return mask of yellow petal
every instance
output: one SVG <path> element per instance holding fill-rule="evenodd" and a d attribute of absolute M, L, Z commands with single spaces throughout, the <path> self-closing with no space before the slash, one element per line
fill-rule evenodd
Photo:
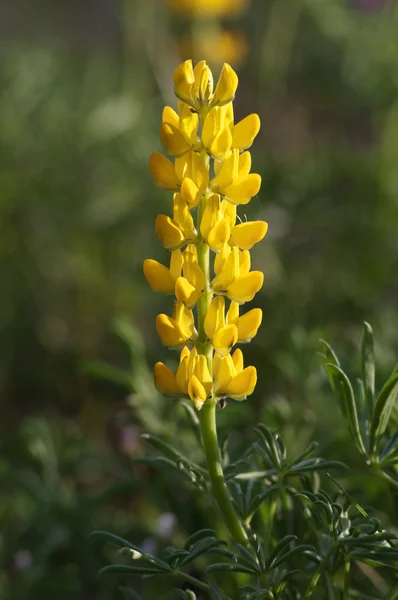
<path fill-rule="evenodd" d="M 173 164 L 168 159 L 158 152 L 156 152 L 151 154 L 149 162 L 149 169 L 154 180 L 157 186 L 163 189 L 171 191 L 177 189 L 179 184 Z"/>
<path fill-rule="evenodd" d="M 235 226 L 236 220 L 236 206 L 232 204 L 226 200 L 221 201 L 221 209 L 222 213 L 228 221 L 230 225 L 231 231 L 234 226 Z"/>
<path fill-rule="evenodd" d="M 155 221 L 155 230 L 158 236 L 164 247 L 171 250 L 175 250 L 183 245 L 185 241 L 185 238 L 181 230 L 175 222 L 169 217 L 165 215 L 158 215 Z"/>
<path fill-rule="evenodd" d="M 175 320 L 164 314 L 159 314 L 156 319 L 156 329 L 161 340 L 164 345 L 170 348 L 177 348 L 183 344 L 187 341 L 189 336 L 185 336 L 183 335 L 179 326 Z"/>
<path fill-rule="evenodd" d="M 252 394 L 254 390 L 257 380 L 257 373 L 255 367 L 249 366 L 232 378 L 226 390 L 226 394 L 233 399 L 238 400 L 244 400 L 247 396 Z"/>
<path fill-rule="evenodd" d="M 151 259 L 146 259 L 143 266 L 144 274 L 152 290 L 159 293 L 166 293 L 164 294 L 174 293 L 174 287 L 175 283 L 169 269 L 160 263 Z"/>
<path fill-rule="evenodd" d="M 208 245 L 215 251 L 217 252 L 221 250 L 230 237 L 230 226 L 229 222 L 226 218 L 222 218 L 211 230 L 207 240 Z"/>
<path fill-rule="evenodd" d="M 239 318 L 237 325 L 238 334 L 238 338 L 239 342 L 249 342 L 256 334 L 261 324 L 262 320 L 262 310 L 258 308 L 254 308 L 243 315 Z"/>
<path fill-rule="evenodd" d="M 230 154 L 222 163 L 220 168 L 216 174 L 216 176 L 211 182 L 211 189 L 216 193 L 224 193 L 223 190 L 234 182 L 234 179 L 238 178 L 239 173 L 238 169 L 239 165 L 239 150 L 233 150 Z"/>
<path fill-rule="evenodd" d="M 194 369 L 194 374 L 199 380 L 203 386 L 206 392 L 206 396 L 210 395 L 212 387 L 213 381 L 209 371 L 207 358 L 203 354 L 198 354 Z"/>
<path fill-rule="evenodd" d="M 261 178 L 259 174 L 251 173 L 236 180 L 224 190 L 226 198 L 233 204 L 247 204 L 253 196 L 254 196 L 258 193 L 261 186 Z"/>
<path fill-rule="evenodd" d="M 179 109 L 179 118 L 178 127 L 189 143 L 193 146 L 196 142 L 196 137 L 199 119 L 198 114 L 192 112 L 189 106 L 183 102 L 179 101 L 178 105 Z"/>
<path fill-rule="evenodd" d="M 247 222 L 236 225 L 232 228 L 230 243 L 237 246 L 243 250 L 250 250 L 253 246 L 264 238 L 268 228 L 268 224 L 263 221 L 254 221 L 252 222 Z"/>
<path fill-rule="evenodd" d="M 189 381 L 188 386 L 188 393 L 196 408 L 200 411 L 200 409 L 207 398 L 207 394 L 205 388 L 196 376 L 192 375 Z"/>
<path fill-rule="evenodd" d="M 244 150 L 248 148 L 252 145 L 254 139 L 257 135 L 260 128 L 260 120 L 258 114 L 251 114 L 245 118 L 235 125 L 233 132 L 233 137 L 232 146 L 239 149 L 240 151 Z"/>
<path fill-rule="evenodd" d="M 187 240 L 194 241 L 196 238 L 196 231 L 191 213 L 190 213 L 188 205 L 182 197 L 181 194 L 175 193 L 173 199 L 173 220 L 178 226 L 182 232 L 185 239 Z"/>
<path fill-rule="evenodd" d="M 211 101 L 211 106 L 222 106 L 230 102 L 234 99 L 236 90 L 238 85 L 238 77 L 233 69 L 226 62 L 223 66 L 214 94 Z"/>
<path fill-rule="evenodd" d="M 189 377 L 188 372 L 189 352 L 188 348 L 185 346 L 182 352 L 181 357 L 184 352 L 184 356 L 181 358 L 180 356 L 180 363 L 176 373 L 176 380 L 178 387 L 185 396 L 187 393 L 187 389 Z M 187 351 L 188 355 L 186 355 L 185 351 Z"/>
<path fill-rule="evenodd" d="M 238 324 L 239 314 L 239 305 L 235 302 L 231 302 L 230 305 L 229 309 L 227 313 L 226 320 L 227 324 L 233 324 L 237 325 Z"/>
<path fill-rule="evenodd" d="M 192 60 L 187 60 L 176 68 L 173 75 L 175 88 L 175 93 L 178 98 L 184 102 L 187 102 L 188 104 L 192 104 L 192 90 L 195 80 L 192 64 Z"/>
<path fill-rule="evenodd" d="M 181 274 L 183 263 L 183 259 L 182 254 L 180 250 L 175 250 L 171 252 L 170 265 L 170 272 L 171 276 L 175 282 L 177 279 Z"/>
<path fill-rule="evenodd" d="M 221 217 L 220 202 L 220 195 L 214 194 L 207 199 L 205 209 L 201 220 L 200 229 L 202 236 L 206 241 L 212 229 Z"/>
<path fill-rule="evenodd" d="M 239 278 L 239 252 L 235 246 L 227 257 L 223 266 L 220 272 L 213 280 L 211 284 L 214 291 L 220 293 L 225 293 L 233 283 L 238 276 Z"/>
<path fill-rule="evenodd" d="M 247 250 L 243 250 L 239 255 L 239 275 L 242 276 L 248 274 L 250 270 L 251 266 L 251 259 L 250 252 Z"/>
<path fill-rule="evenodd" d="M 180 395 L 181 391 L 178 385 L 176 380 L 176 376 L 167 366 L 160 362 L 157 362 L 154 367 L 154 382 L 156 389 L 167 396 L 173 396 Z"/>
<path fill-rule="evenodd" d="M 225 245 L 216 256 L 214 262 L 214 271 L 215 275 L 218 275 L 221 271 L 225 263 L 226 259 L 231 252 L 232 251 L 231 247 L 227 244 L 225 244 Z"/>
<path fill-rule="evenodd" d="M 196 152 L 192 150 L 182 156 L 175 159 L 174 169 L 178 179 L 180 181 L 187 177 L 193 181 L 200 190 L 204 191 L 208 184 L 208 176 L 209 178 L 208 169 L 203 158 Z"/>
<path fill-rule="evenodd" d="M 240 348 L 236 349 L 232 355 L 231 355 L 235 370 L 236 374 L 242 371 L 244 366 L 244 363 L 243 354 Z"/>
<path fill-rule="evenodd" d="M 180 127 L 179 126 L 179 117 L 175 111 L 171 107 L 167 106 L 165 106 L 163 110 L 162 117 L 162 123 L 168 123 L 172 125 L 176 128 Z"/>
<path fill-rule="evenodd" d="M 214 379 L 218 378 L 221 365 L 223 358 L 218 354 L 213 355 L 212 370 Z"/>
<path fill-rule="evenodd" d="M 183 266 L 183 274 L 186 279 L 192 284 L 200 294 L 204 288 L 205 284 L 205 277 L 203 272 L 197 261 L 197 256 L 193 253 L 189 251 L 185 251 L 183 258 L 184 259 Z"/>
<path fill-rule="evenodd" d="M 196 303 L 198 299 L 200 294 L 192 284 L 184 277 L 179 277 L 175 284 L 175 292 L 176 298 L 185 304 L 188 308 L 192 308 Z"/>
<path fill-rule="evenodd" d="M 174 304 L 173 311 L 173 316 L 179 328 L 180 328 L 181 334 L 185 340 L 192 339 L 194 338 L 194 319 L 192 311 L 185 306 L 182 302 L 178 301 Z"/>
<path fill-rule="evenodd" d="M 210 147 L 210 152 L 216 159 L 225 159 L 231 148 L 232 142 L 232 135 L 229 127 L 224 127 L 224 129 L 219 132 L 214 139 Z"/>
<path fill-rule="evenodd" d="M 211 71 L 204 60 L 197 63 L 194 69 L 195 85 L 195 90 L 199 100 L 200 104 L 206 104 L 209 100 L 212 95 L 213 91 L 213 76 Z"/>
<path fill-rule="evenodd" d="M 189 356 L 188 363 L 187 367 L 188 379 L 192 376 L 194 372 L 194 368 L 197 360 L 198 354 L 196 347 L 194 347 L 191 351 Z"/>
<path fill-rule="evenodd" d="M 188 205 L 190 209 L 195 208 L 199 202 L 202 196 L 202 192 L 195 183 L 191 179 L 186 177 L 182 180 L 181 187 L 181 196 Z"/>
<path fill-rule="evenodd" d="M 232 300 L 240 304 L 250 301 L 254 298 L 254 295 L 262 288 L 264 277 L 262 273 L 258 271 L 253 271 L 245 275 L 238 278 L 229 286 L 226 296 Z"/>
<path fill-rule="evenodd" d="M 246 151 L 239 155 L 238 168 L 239 176 L 249 175 L 251 168 L 251 156 L 250 152 Z"/>
<path fill-rule="evenodd" d="M 230 354 L 229 354 L 223 358 L 219 365 L 218 369 L 217 378 L 215 382 L 214 389 L 216 395 L 221 396 L 225 394 L 228 386 L 235 375 L 235 368 Z"/>
<path fill-rule="evenodd" d="M 231 324 L 223 328 L 216 332 L 213 339 L 213 345 L 217 352 L 223 356 L 228 355 L 231 349 L 236 343 L 238 339 L 238 331 L 235 325 Z"/>
<path fill-rule="evenodd" d="M 169 154 L 173 156 L 180 156 L 189 151 L 191 147 L 179 129 L 172 125 L 168 123 L 163 123 L 160 128 L 160 140 L 163 145 Z"/>
<path fill-rule="evenodd" d="M 211 301 L 204 322 L 204 328 L 207 336 L 211 341 L 217 331 L 225 326 L 225 319 L 224 315 L 225 307 L 225 302 L 224 298 L 220 296 L 215 296 Z"/>

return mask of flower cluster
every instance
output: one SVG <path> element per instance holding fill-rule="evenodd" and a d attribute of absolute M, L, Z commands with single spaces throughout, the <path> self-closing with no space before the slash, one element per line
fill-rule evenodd
<path fill-rule="evenodd" d="M 178 113 L 169 107 L 164 108 L 159 138 L 173 161 L 158 153 L 152 153 L 148 166 L 156 184 L 164 190 L 173 191 L 172 215 L 158 215 L 155 225 L 156 232 L 164 247 L 171 252 L 168 267 L 149 258 L 144 263 L 144 274 L 153 291 L 176 296 L 172 314 L 159 314 L 156 321 L 156 329 L 163 344 L 172 349 L 181 349 L 179 366 L 175 374 L 160 361 L 154 366 L 155 386 L 167 396 L 188 396 L 199 409 L 207 399 L 228 397 L 241 401 L 254 392 L 257 376 L 255 366 L 244 367 L 241 349 L 232 350 L 236 344 L 248 342 L 255 336 L 262 320 L 262 310 L 255 308 L 240 316 L 240 305 L 252 300 L 263 284 L 263 273 L 251 270 L 250 249 L 265 236 L 268 224 L 262 221 L 242 222 L 237 215 L 237 207 L 248 203 L 260 190 L 261 176 L 251 172 L 251 157 L 249 149 L 261 126 L 258 115 L 252 114 L 235 124 L 232 104 L 238 84 L 237 74 L 225 63 L 215 87 L 211 71 L 204 60 L 193 68 L 192 61 L 187 61 L 176 69 L 174 74 L 175 92 L 178 99 Z"/>

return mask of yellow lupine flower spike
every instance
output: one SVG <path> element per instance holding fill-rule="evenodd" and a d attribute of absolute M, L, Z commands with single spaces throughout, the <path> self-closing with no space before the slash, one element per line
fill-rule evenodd
<path fill-rule="evenodd" d="M 237 213 L 238 206 L 247 204 L 260 190 L 261 176 L 251 172 L 251 156 L 249 150 L 259 130 L 260 122 L 258 115 L 252 113 L 235 124 L 232 104 L 238 84 L 237 74 L 225 63 L 215 86 L 212 73 L 205 60 L 193 65 L 190 59 L 175 69 L 174 80 L 178 108 L 164 107 L 160 129 L 160 138 L 171 160 L 156 151 L 150 156 L 149 167 L 156 184 L 164 190 L 174 192 L 172 203 L 172 216 L 160 215 L 156 218 L 155 229 L 164 247 L 171 251 L 169 267 L 151 259 L 144 260 L 144 274 L 153 291 L 176 296 L 172 316 L 158 314 L 156 321 L 156 329 L 163 344 L 172 349 L 182 349 L 175 373 L 162 362 L 155 363 L 154 374 L 156 388 L 167 396 L 183 396 L 191 399 L 197 409 L 212 405 L 226 397 L 241 401 L 254 392 L 257 377 L 256 369 L 251 366 L 244 368 L 243 355 L 239 349 L 230 354 L 235 344 L 248 342 L 256 335 L 262 320 L 262 311 L 258 307 L 239 315 L 239 305 L 252 300 L 263 284 L 263 273 L 251 270 L 250 249 L 266 235 L 268 224 L 263 221 L 242 222 Z M 197 208 L 196 223 L 191 211 Z"/>

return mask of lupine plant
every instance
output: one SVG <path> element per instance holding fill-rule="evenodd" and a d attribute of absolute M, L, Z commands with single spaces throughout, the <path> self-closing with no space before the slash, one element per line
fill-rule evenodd
<path fill-rule="evenodd" d="M 164 346 L 179 351 L 179 363 L 175 372 L 159 361 L 154 368 L 154 386 L 171 402 L 181 399 L 206 459 L 199 463 L 190 459 L 181 449 L 149 433 L 144 437 L 162 456 L 150 456 L 145 461 L 180 475 L 201 494 L 210 494 L 216 503 L 218 518 L 224 522 L 225 540 L 210 526 L 193 533 L 181 547 L 166 547 L 160 556 L 141 550 L 137 545 L 108 532 L 94 531 L 93 538 L 117 545 L 126 562 L 104 567 L 101 572 L 151 579 L 165 577 L 175 582 L 174 597 L 186 600 L 198 598 L 256 600 L 357 599 L 397 599 L 398 530 L 387 531 L 370 510 L 360 507 L 335 478 L 348 472 L 345 463 L 314 456 L 318 444 L 312 443 L 300 456 L 291 456 L 279 434 L 262 424 L 257 424 L 251 444 L 237 460 L 232 460 L 228 447 L 218 441 L 216 413 L 231 400 L 240 402 L 255 392 L 257 368 L 245 365 L 242 350 L 234 346 L 251 341 L 260 326 L 263 314 L 258 307 L 242 313 L 242 305 L 252 300 L 263 284 L 263 273 L 251 269 L 250 249 L 264 238 L 268 225 L 263 221 L 247 222 L 237 212 L 260 190 L 261 176 L 251 172 L 250 148 L 261 124 L 255 113 L 234 124 L 233 104 L 239 80 L 231 67 L 225 64 L 216 85 L 205 60 L 194 66 L 187 60 L 173 73 L 178 110 L 164 108 L 159 137 L 172 161 L 156 151 L 150 158 L 149 168 L 158 187 L 173 193 L 172 215 L 158 215 L 155 226 L 159 239 L 171 255 L 167 266 L 149 258 L 144 263 L 144 274 L 153 291 L 174 296 L 171 316 L 163 313 L 156 318 L 156 329 Z M 366 324 L 362 352 L 362 376 L 356 401 L 353 388 L 330 345 L 322 341 L 322 359 L 334 393 L 339 401 L 357 449 L 392 491 L 397 485 L 397 461 L 396 404 L 398 381 L 397 370 L 376 396 L 372 331 Z M 125 586 L 119 589 L 126 599 L 140 598 L 133 588 Z"/>

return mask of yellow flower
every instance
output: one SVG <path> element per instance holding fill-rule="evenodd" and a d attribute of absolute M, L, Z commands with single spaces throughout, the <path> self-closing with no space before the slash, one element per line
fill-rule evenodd
<path fill-rule="evenodd" d="M 180 194 L 174 194 L 173 201 L 173 219 L 165 215 L 158 215 L 155 222 L 155 230 L 164 247 L 170 250 L 175 250 L 188 243 L 196 240 L 196 231 L 192 217 L 187 204 L 182 198 Z"/>
<path fill-rule="evenodd" d="M 224 357 L 216 356 L 213 362 L 213 375 L 215 379 L 214 388 L 214 392 L 217 397 L 229 397 L 237 401 L 245 400 L 247 396 L 253 393 L 257 380 L 257 373 L 255 367 L 251 366 L 244 368 L 243 355 L 240 349 L 237 349 L 232 356 L 229 354 Z"/>
<path fill-rule="evenodd" d="M 232 227 L 229 242 L 232 245 L 236 246 L 242 250 L 250 250 L 253 246 L 264 238 L 268 229 L 268 224 L 263 221 L 255 221 L 251 222 L 247 222 L 241 223 Z"/>
<path fill-rule="evenodd" d="M 169 269 L 160 263 L 152 259 L 146 259 L 144 262 L 144 274 L 149 284 L 153 291 L 166 294 L 172 294 L 175 290 L 175 285 L 182 272 L 183 258 L 182 254 L 180 250 L 176 250 L 171 253 Z"/>
<path fill-rule="evenodd" d="M 158 314 L 156 321 L 156 329 L 161 340 L 164 345 L 172 349 L 179 348 L 188 342 L 195 342 L 197 338 L 197 334 L 194 322 L 194 317 L 192 311 L 185 306 L 182 302 L 178 301 L 174 304 L 172 318 L 165 314 Z"/>
<path fill-rule="evenodd" d="M 253 196 L 257 194 L 261 185 L 261 179 L 260 175 L 254 173 L 250 173 L 251 163 L 251 156 L 249 152 L 245 152 L 240 155 L 238 149 L 234 149 L 230 154 L 226 160 L 220 163 L 215 163 L 215 170 L 216 176 L 210 183 L 211 190 L 224 196 L 226 200 L 236 205 L 243 204 L 247 204 Z"/>
<path fill-rule="evenodd" d="M 205 286 L 205 277 L 203 272 L 197 261 L 196 253 L 186 249 L 183 254 L 183 276 L 178 277 L 175 286 L 175 292 L 176 298 L 185 304 L 189 308 L 193 308 L 200 296 Z"/>
<path fill-rule="evenodd" d="M 201 222 L 200 229 L 202 235 L 207 244 L 216 252 L 220 251 L 231 237 L 231 229 L 235 222 L 236 216 L 236 212 L 233 206 L 225 202 L 220 202 L 220 195 L 214 194 L 207 199 L 205 208 Z"/>
<path fill-rule="evenodd" d="M 160 128 L 160 139 L 169 154 L 173 156 L 180 156 L 197 146 L 198 115 L 191 112 L 188 106 L 180 101 L 179 104 L 179 115 L 170 107 L 166 106 L 163 111 L 162 120 L 162 124 Z"/>
<path fill-rule="evenodd" d="M 209 340 L 220 355 L 224 356 L 230 352 L 231 348 L 235 345 L 238 340 L 238 330 L 236 324 L 231 322 L 227 323 L 225 321 L 225 302 L 224 298 L 220 296 L 216 296 L 211 301 L 204 323 L 204 328 Z"/>
<path fill-rule="evenodd" d="M 249 3 L 249 0 L 168 0 L 169 8 L 179 15 L 192 16 L 197 15 L 203 17 L 214 19 L 225 16 L 234 16 L 246 9 Z"/>
<path fill-rule="evenodd" d="M 250 114 L 235 125 L 232 103 L 220 107 L 216 107 L 210 110 L 205 119 L 202 131 L 202 141 L 209 154 L 219 160 L 223 160 L 229 156 L 232 148 L 240 151 L 247 150 L 252 144 L 260 128 L 260 120 L 257 114 Z"/>
<path fill-rule="evenodd" d="M 152 289 L 165 294 L 174 293 L 176 299 L 171 317 L 160 313 L 156 320 L 156 328 L 162 342 L 171 349 L 182 348 L 179 365 L 175 373 L 159 361 L 154 367 L 155 386 L 167 396 L 188 396 L 199 410 L 209 398 L 230 397 L 240 401 L 253 392 L 257 377 L 255 367 L 243 367 L 243 355 L 239 349 L 230 355 L 234 344 L 249 342 L 256 334 L 262 320 L 262 311 L 258 307 L 239 315 L 239 305 L 251 300 L 263 285 L 263 273 L 251 270 L 250 249 L 266 235 L 268 225 L 264 221 L 242 222 L 237 215 L 237 207 L 248 203 L 259 190 L 261 181 L 260 175 L 251 172 L 251 156 L 248 150 L 259 130 L 259 116 L 253 113 L 235 125 L 232 102 L 238 83 L 237 76 L 228 64 L 224 66 L 214 89 L 212 73 L 204 60 L 193 68 L 192 61 L 186 61 L 175 70 L 174 79 L 178 105 L 178 114 L 170 107 L 164 108 L 160 133 L 161 140 L 174 162 L 157 153 L 152 154 L 148 165 L 158 187 L 174 192 L 172 216 L 160 215 L 156 218 L 155 229 L 164 247 L 171 251 L 169 268 L 151 258 L 144 261 L 144 274 Z M 196 206 L 197 212 L 196 226 L 191 212 Z M 225 297 L 230 301 L 227 313 Z M 193 309 L 198 317 L 196 327 Z M 186 345 L 194 346 L 190 352 Z"/>
<path fill-rule="evenodd" d="M 262 310 L 258 308 L 252 309 L 243 315 L 239 317 L 239 304 L 232 301 L 227 313 L 226 322 L 229 325 L 233 324 L 237 327 L 238 343 L 245 343 L 250 342 L 252 338 L 256 335 L 262 321 Z"/>
<path fill-rule="evenodd" d="M 255 294 L 262 288 L 264 276 L 261 271 L 254 271 L 250 272 L 250 253 L 246 250 L 239 253 L 237 246 L 231 249 L 226 247 L 222 255 L 220 252 L 221 259 L 215 262 L 216 277 L 211 282 L 212 288 L 215 293 L 226 295 L 229 299 L 238 303 L 242 304 L 253 299 Z M 222 259 L 226 256 L 225 260 Z"/>
<path fill-rule="evenodd" d="M 210 70 L 205 61 L 200 61 L 193 69 L 192 60 L 187 60 L 175 70 L 174 75 L 175 92 L 177 97 L 183 102 L 191 106 L 199 113 L 204 107 L 207 111 L 216 106 L 222 106 L 229 103 L 234 99 L 236 90 L 238 85 L 238 78 L 234 70 L 225 62 L 218 81 L 213 93 L 213 78 Z"/>
<path fill-rule="evenodd" d="M 190 353 L 189 348 L 185 347 L 181 350 L 179 366 L 175 375 L 165 364 L 161 362 L 156 363 L 154 370 L 154 375 L 155 387 L 164 394 L 171 397 L 180 396 L 190 397 L 199 410 L 211 393 L 213 382 L 205 357 L 198 354 L 196 348 L 192 349 Z"/>
<path fill-rule="evenodd" d="M 203 57 L 213 65 L 218 66 L 226 62 L 235 66 L 240 65 L 245 59 L 248 53 L 249 48 L 247 38 L 244 32 L 236 28 L 221 31 L 210 29 L 205 30 L 198 39 L 193 40 L 192 36 L 188 34 L 181 37 L 178 42 L 179 53 L 183 60 L 187 58 L 195 58 L 199 56 Z"/>

